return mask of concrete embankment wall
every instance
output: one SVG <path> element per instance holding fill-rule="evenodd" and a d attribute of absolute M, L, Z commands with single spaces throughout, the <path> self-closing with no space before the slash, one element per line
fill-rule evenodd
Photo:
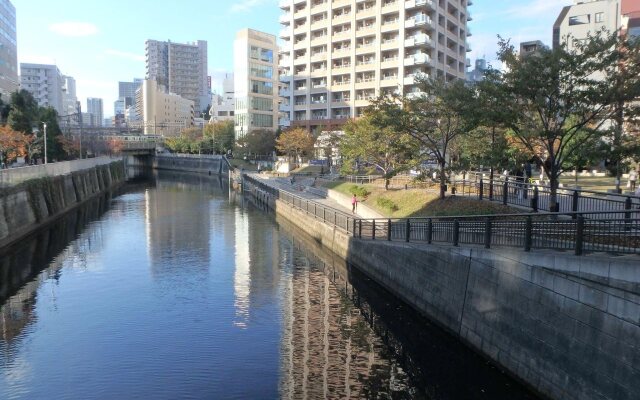
<path fill-rule="evenodd" d="M 579 257 L 559 252 L 525 252 L 515 249 L 460 248 L 445 246 L 354 239 L 342 230 L 327 224 L 265 193 L 248 188 L 277 211 L 278 215 L 292 222 L 324 246 L 354 265 L 400 298 L 543 395 L 556 399 L 637 399 L 640 382 L 640 263 L 636 257 L 609 257 L 602 255 Z"/>
<path fill-rule="evenodd" d="M 89 169 L 78 171 L 63 175 L 33 179 L 11 187 L 0 189 L 0 248 L 7 246 L 51 221 L 89 199 L 105 191 L 121 185 L 125 181 L 124 166 L 122 160 L 104 165 L 99 165 Z"/>
<path fill-rule="evenodd" d="M 153 160 L 153 169 L 171 170 L 185 172 L 190 172 L 203 173 L 211 175 L 223 175 L 228 173 L 228 165 L 222 156 L 192 155 L 165 155 L 162 154 L 154 156 Z"/>

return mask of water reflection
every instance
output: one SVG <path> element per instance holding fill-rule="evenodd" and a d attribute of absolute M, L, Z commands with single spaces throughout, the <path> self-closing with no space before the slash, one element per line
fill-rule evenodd
<path fill-rule="evenodd" d="M 272 215 L 227 189 L 226 180 L 215 177 L 157 172 L 151 184 L 134 186 L 123 196 L 96 200 L 3 255 L 0 264 L 0 310 L 2 334 L 0 341 L 0 398 L 17 399 L 172 398 L 480 398 L 523 398 L 521 390 L 500 391 L 485 383 L 455 376 L 466 371 L 461 365 L 471 363 L 473 369 L 488 369 L 466 354 L 451 350 L 461 346 L 430 334 L 417 341 L 408 331 L 429 331 L 422 323 L 406 317 L 390 296 L 356 275 L 346 265 L 289 225 L 274 223 Z M 488 381 L 505 382 L 498 373 L 476 373 Z M 446 358 L 457 360 L 446 365 Z M 457 390 L 454 385 L 470 388 Z"/>

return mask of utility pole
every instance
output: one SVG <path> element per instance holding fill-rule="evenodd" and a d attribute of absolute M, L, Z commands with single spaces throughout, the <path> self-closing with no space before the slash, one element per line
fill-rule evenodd
<path fill-rule="evenodd" d="M 80 159 L 82 159 L 83 158 L 82 153 L 82 135 L 83 125 L 81 107 L 81 103 L 77 101 L 77 110 L 79 125 L 79 133 L 80 131 L 79 138 L 79 147 Z"/>

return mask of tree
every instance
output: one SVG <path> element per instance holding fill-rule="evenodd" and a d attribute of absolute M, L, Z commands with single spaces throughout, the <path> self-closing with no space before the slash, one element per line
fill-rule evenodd
<path fill-rule="evenodd" d="M 68 137 L 64 136 L 57 136 L 57 140 L 68 158 L 78 158 L 80 154 L 80 145 L 79 138 L 74 137 L 70 136 Z"/>
<path fill-rule="evenodd" d="M 0 125 L 0 164 L 5 163 L 9 163 L 15 160 L 17 157 L 26 155 L 25 144 L 26 136 L 21 132 L 16 131 L 7 125 Z"/>
<path fill-rule="evenodd" d="M 403 169 L 407 169 L 412 156 L 417 153 L 414 142 L 408 135 L 396 131 L 387 126 L 382 128 L 372 123 L 372 117 L 366 113 L 363 118 L 356 120 L 350 120 L 344 127 L 344 134 L 339 143 L 340 151 L 348 165 L 352 165 L 358 161 L 372 164 L 383 173 L 385 180 L 385 190 L 388 190 L 390 179 Z M 372 113 L 381 111 L 371 110 Z"/>
<path fill-rule="evenodd" d="M 227 121 L 214 122 L 214 123 L 205 125 L 205 138 L 213 147 L 213 151 L 219 153 L 224 153 L 228 150 L 233 148 L 235 135 L 234 130 L 234 124 L 231 120 Z"/>
<path fill-rule="evenodd" d="M 252 130 L 244 136 L 238 139 L 236 149 L 242 154 L 267 155 L 272 154 L 275 149 L 276 143 L 276 139 L 275 132 L 268 130 Z"/>
<path fill-rule="evenodd" d="M 315 141 L 312 135 L 304 128 L 299 127 L 284 131 L 276 141 L 276 149 L 289 157 L 295 157 L 296 162 L 303 155 L 308 155 L 312 154 Z"/>
<path fill-rule="evenodd" d="M 8 115 L 8 123 L 13 130 L 25 133 L 26 134 L 31 134 L 34 127 L 37 123 L 39 119 L 40 113 L 39 107 L 36 101 L 30 92 L 23 89 L 11 94 L 11 104 L 10 111 Z"/>
<path fill-rule="evenodd" d="M 44 130 L 43 123 L 46 123 L 47 127 L 46 131 L 47 135 L 47 156 L 48 160 L 64 159 L 66 155 L 58 139 L 58 137 L 62 136 L 62 132 L 59 126 L 58 119 L 58 114 L 55 109 L 49 107 L 45 108 L 40 108 L 38 115 L 38 124 L 40 136 L 44 135 Z"/>
<path fill-rule="evenodd" d="M 472 90 L 461 81 L 446 83 L 441 81 L 423 80 L 419 83 L 425 95 L 414 97 L 399 96 L 381 97 L 372 103 L 372 120 L 375 125 L 385 128 L 390 128 L 397 132 L 405 133 L 413 138 L 420 150 L 437 161 L 440 171 L 440 198 L 444 198 L 446 193 L 447 171 L 451 147 L 457 139 L 473 129 L 474 120 L 465 117 L 472 114 L 468 109 L 473 104 L 468 100 L 473 97 Z"/>
<path fill-rule="evenodd" d="M 632 100 L 640 96 L 640 50 L 638 42 L 630 42 L 614 34 L 606 37 L 599 33 L 582 42 L 576 42 L 575 50 L 562 46 L 552 50 L 540 49 L 536 54 L 520 58 L 508 41 L 500 40 L 499 58 L 508 68 L 502 77 L 502 85 L 509 99 L 505 106 L 513 116 L 507 124 L 519 142 L 544 166 L 551 187 L 550 204 L 551 210 L 557 210 L 557 192 L 560 177 L 566 165 L 566 160 L 576 153 L 584 150 L 585 141 L 574 140 L 580 134 L 587 134 L 585 139 L 602 134 L 601 128 L 619 113 L 622 104 L 626 107 L 632 106 Z"/>

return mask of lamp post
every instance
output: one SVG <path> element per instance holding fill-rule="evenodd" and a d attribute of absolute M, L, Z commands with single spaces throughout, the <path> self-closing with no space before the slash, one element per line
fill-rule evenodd
<path fill-rule="evenodd" d="M 48 162 L 47 153 L 47 124 L 43 122 L 44 140 L 44 162 L 45 166 Z"/>

